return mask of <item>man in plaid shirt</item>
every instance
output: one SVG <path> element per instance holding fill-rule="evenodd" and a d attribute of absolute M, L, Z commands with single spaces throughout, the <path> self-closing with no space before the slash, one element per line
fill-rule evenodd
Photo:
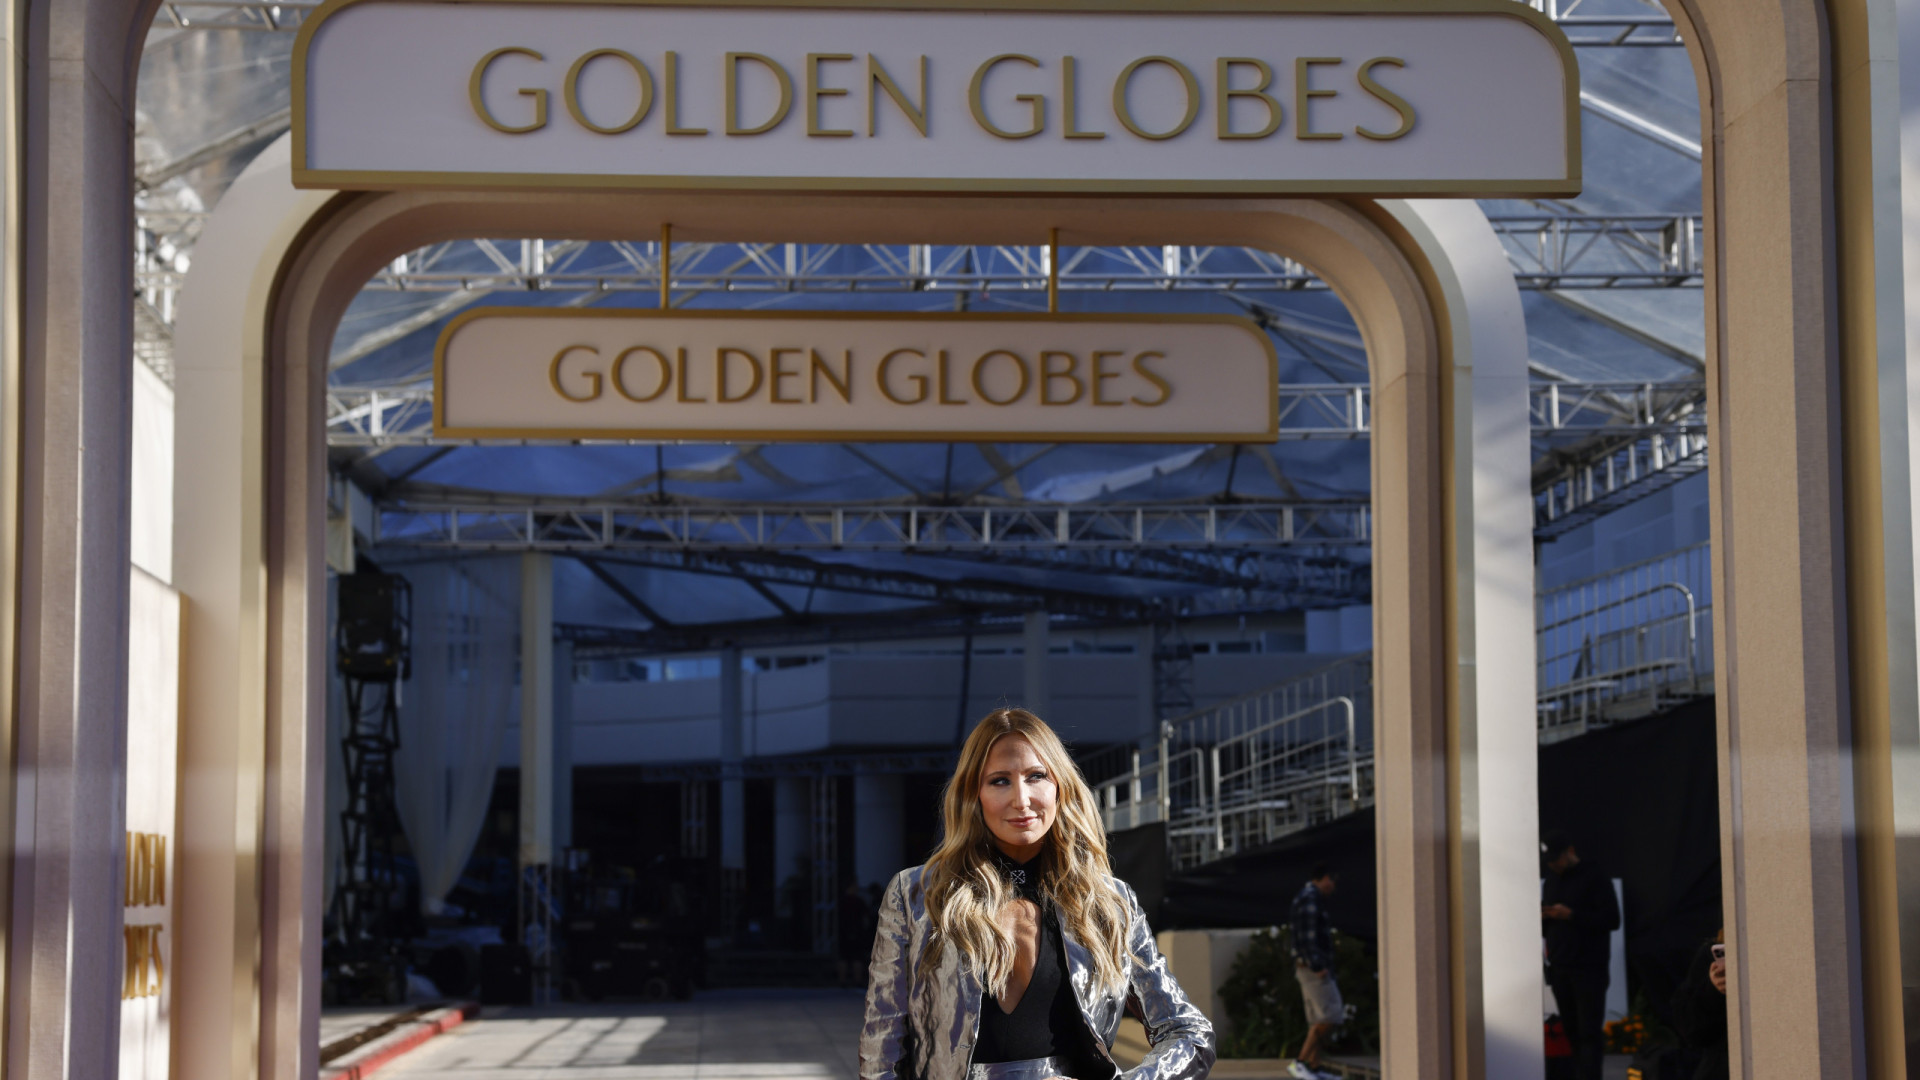
<path fill-rule="evenodd" d="M 1324 899 L 1334 893 L 1337 885 L 1336 874 L 1325 864 L 1314 867 L 1311 878 L 1293 900 L 1290 912 L 1292 946 L 1296 961 L 1296 975 L 1301 987 L 1310 1034 L 1287 1072 L 1296 1080 L 1318 1080 L 1329 1075 L 1320 1071 L 1320 1046 L 1345 1018 L 1345 1008 L 1333 975 L 1334 953 L 1331 924 L 1323 908 Z"/>

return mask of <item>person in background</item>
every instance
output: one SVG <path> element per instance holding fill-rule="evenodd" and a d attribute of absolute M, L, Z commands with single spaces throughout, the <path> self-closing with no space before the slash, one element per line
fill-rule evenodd
<path fill-rule="evenodd" d="M 1701 946 L 1694 957 L 1687 976 L 1674 996 L 1675 1025 L 1687 1046 L 1702 1055 L 1693 1080 L 1727 1080 L 1730 1074 L 1727 1015 L 1724 931 Z"/>
<path fill-rule="evenodd" d="M 1611 935 L 1621 924 L 1620 910 L 1611 881 L 1595 868 L 1582 862 L 1572 841 L 1564 832 L 1549 832 L 1541 846 L 1546 868 L 1541 910 L 1550 985 L 1572 1049 L 1574 1080 L 1601 1080 L 1605 1048 L 1605 1006 L 1610 979 Z"/>
<path fill-rule="evenodd" d="M 864 984 L 860 964 L 869 956 L 873 943 L 873 933 L 870 910 L 857 880 L 848 879 L 838 901 L 836 930 L 839 985 L 845 986 L 859 986 Z"/>
<path fill-rule="evenodd" d="M 1337 890 L 1337 876 L 1327 865 L 1314 866 L 1309 880 L 1291 903 L 1290 918 L 1292 946 L 1296 961 L 1296 975 L 1301 988 L 1309 1031 L 1302 1048 L 1287 1072 L 1296 1080 L 1316 1080 L 1329 1075 L 1320 1070 L 1320 1051 L 1333 1029 L 1345 1020 L 1345 1008 L 1333 971 L 1335 959 L 1331 923 L 1324 910 L 1323 901 Z"/>

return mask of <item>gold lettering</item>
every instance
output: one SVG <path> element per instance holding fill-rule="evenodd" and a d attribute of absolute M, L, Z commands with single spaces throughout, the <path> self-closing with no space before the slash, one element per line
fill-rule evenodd
<path fill-rule="evenodd" d="M 664 89 L 664 113 L 665 133 L 670 136 L 704 136 L 710 133 L 707 128 L 680 127 L 678 57 L 675 51 L 666 51 L 665 56 Z"/>
<path fill-rule="evenodd" d="M 520 88 L 517 92 L 520 96 L 531 97 L 534 103 L 534 117 L 531 123 L 518 126 L 504 124 L 494 117 L 485 104 L 483 93 L 483 84 L 487 72 L 494 60 L 507 55 L 522 55 L 544 63 L 544 55 L 529 48 L 509 46 L 490 51 L 477 63 L 470 76 L 469 85 L 470 102 L 477 116 L 492 129 L 507 134 L 529 133 L 545 127 L 547 123 L 548 92 L 543 88 Z"/>
<path fill-rule="evenodd" d="M 123 926 L 123 1001 L 157 996 L 161 991 L 165 969 L 159 938 L 161 927 L 156 924 Z"/>
<path fill-rule="evenodd" d="M 828 362 L 815 350 L 809 349 L 810 359 L 809 371 L 810 383 L 809 402 L 818 402 L 818 382 L 823 376 L 830 386 L 839 393 L 845 403 L 851 404 L 851 375 L 852 361 L 850 348 L 845 351 L 841 375 L 837 380 Z"/>
<path fill-rule="evenodd" d="M 1147 401 L 1135 396 L 1128 399 L 1134 404 L 1146 407 L 1157 407 L 1166 403 L 1172 397 L 1173 389 L 1166 379 L 1145 365 L 1148 358 L 1166 359 L 1164 353 L 1156 351 L 1147 351 L 1138 354 L 1133 358 L 1131 366 L 1135 372 L 1159 388 L 1160 396 L 1155 400 Z"/>
<path fill-rule="evenodd" d="M 564 347 L 555 354 L 549 369 L 549 380 L 554 392 L 566 400 L 574 402 L 585 402 L 598 399 L 602 393 L 601 377 L 598 372 L 585 372 L 590 390 L 584 395 L 578 396 L 568 393 L 561 383 L 561 367 L 564 359 L 572 352 L 582 350 L 598 356 L 598 349 L 591 346 L 578 344 Z"/>
<path fill-rule="evenodd" d="M 749 399 L 758 392 L 764 380 L 764 373 L 760 360 L 748 350 L 722 346 L 716 353 L 716 401 L 720 403 L 733 403 Z M 738 356 L 748 361 L 752 374 L 752 379 L 746 391 L 738 396 L 729 396 L 727 392 L 728 382 L 727 373 L 730 367 L 728 360 L 730 356 Z"/>
<path fill-rule="evenodd" d="M 622 397 L 634 403 L 647 403 L 658 399 L 664 395 L 672 383 L 672 369 L 670 363 L 663 353 L 653 347 L 642 345 L 628 348 L 617 355 L 608 375 L 615 391 Z M 659 369 L 659 384 L 653 392 L 645 396 L 637 396 L 627 388 L 624 376 L 624 365 L 632 355 L 643 352 L 649 354 L 655 359 Z"/>
<path fill-rule="evenodd" d="M 983 99 L 984 84 L 988 74 L 995 66 L 1008 61 L 1019 61 L 1037 69 L 1043 66 L 1033 57 L 1020 54 L 1003 54 L 989 59 L 976 70 L 969 84 L 969 107 L 976 122 L 982 129 L 999 138 L 1011 140 L 1023 139 L 1040 134 L 1045 128 L 1045 97 L 1038 94 L 1021 94 L 1014 97 L 1014 101 L 1029 104 L 1032 114 L 1031 127 L 1021 131 L 1012 131 L 998 127 L 988 116 Z"/>
<path fill-rule="evenodd" d="M 1344 136 L 1338 132 L 1312 132 L 1309 117 L 1309 105 L 1312 98 L 1337 96 L 1337 91 L 1310 88 L 1311 68 L 1317 65 L 1338 65 L 1344 63 L 1343 58 L 1316 57 L 1300 57 L 1295 59 L 1295 90 L 1296 140 L 1340 140 Z"/>
<path fill-rule="evenodd" d="M 1079 401 L 1086 391 L 1086 386 L 1077 373 L 1078 358 L 1075 353 L 1064 351 L 1044 350 L 1039 355 L 1039 364 L 1041 375 L 1041 405 L 1068 405 Z M 1055 380 L 1065 379 L 1072 384 L 1072 396 L 1056 400 L 1052 391 Z M 1064 370 L 1055 371 L 1051 362 L 1052 358 L 1065 358 L 1066 364 Z"/>
<path fill-rule="evenodd" d="M 917 107 L 909 101 L 902 89 L 872 54 L 867 54 L 867 74 L 869 83 L 867 136 L 876 135 L 876 89 L 885 92 L 915 127 L 923 138 L 928 136 L 927 101 L 928 58 L 924 54 L 919 58 L 920 100 Z"/>
<path fill-rule="evenodd" d="M 1381 134 L 1362 126 L 1356 127 L 1356 133 L 1368 140 L 1389 141 L 1403 137 L 1413 129 L 1417 117 L 1412 106 L 1404 98 L 1380 85 L 1371 74 L 1373 67 L 1384 64 L 1404 69 L 1406 61 L 1393 57 L 1377 57 L 1364 62 L 1358 70 L 1358 81 L 1363 90 L 1394 109 L 1400 118 L 1400 126 L 1391 133 Z"/>
<path fill-rule="evenodd" d="M 134 903 L 142 905 L 150 903 L 152 855 L 151 837 L 144 833 L 135 833 L 134 878 L 132 892 Z"/>
<path fill-rule="evenodd" d="M 938 351 L 937 355 L 938 391 L 938 402 L 942 405 L 964 405 L 969 403 L 966 399 L 951 398 L 949 388 L 949 352 L 943 349 Z"/>
<path fill-rule="evenodd" d="M 676 399 L 683 403 L 706 403 L 708 399 L 701 397 L 692 397 L 688 396 L 690 385 L 688 377 L 688 357 L 686 348 L 678 348 L 677 353 L 677 382 Z"/>
<path fill-rule="evenodd" d="M 851 54 L 837 54 L 809 53 L 806 58 L 805 81 L 807 135 L 814 136 L 851 137 L 854 133 L 849 129 L 831 129 L 823 127 L 819 119 L 819 99 L 823 97 L 849 95 L 848 89 L 823 87 L 820 83 L 820 65 L 825 62 L 851 62 L 855 57 Z"/>
<path fill-rule="evenodd" d="M 790 76 L 778 62 L 762 54 L 747 52 L 730 52 L 725 54 L 724 103 L 725 133 L 730 136 L 751 136 L 768 132 L 780 124 L 789 113 L 793 98 L 793 84 Z M 780 90 L 780 101 L 771 117 L 761 124 L 749 127 L 742 124 L 738 114 L 739 102 L 738 86 L 739 66 L 744 59 L 761 65 L 774 74 Z"/>
<path fill-rule="evenodd" d="M 1074 56 L 1063 57 L 1063 104 L 1062 115 L 1065 139 L 1103 139 L 1107 137 L 1105 132 L 1078 130 L 1077 61 Z"/>
<path fill-rule="evenodd" d="M 1163 56 L 1148 56 L 1134 60 L 1124 67 L 1115 82 L 1113 90 L 1113 108 L 1117 118 L 1128 131 L 1141 138 L 1158 141 L 1173 138 L 1188 129 L 1197 118 L 1201 105 L 1201 95 L 1198 82 L 1191 69 L 1177 60 Z M 1143 66 L 1156 63 L 1171 67 L 1179 76 L 1184 85 L 1187 102 L 1184 117 L 1174 128 L 1162 133 L 1148 132 L 1135 121 L 1130 110 L 1128 94 L 1132 76 Z"/>
<path fill-rule="evenodd" d="M 572 64 L 563 83 L 563 100 L 570 115 L 582 127 L 599 134 L 610 135 L 620 134 L 639 125 L 651 109 L 655 91 L 651 73 L 637 57 L 620 49 L 602 48 L 585 53 Z M 625 122 L 612 126 L 597 125 L 586 117 L 578 97 L 578 83 L 587 65 L 595 59 L 609 56 L 622 58 L 630 67 L 639 81 L 638 106 Z"/>
<path fill-rule="evenodd" d="M 1012 350 L 992 350 L 982 355 L 974 364 L 971 381 L 977 395 L 987 403 L 997 406 L 1009 405 L 1019 400 L 1028 391 L 1031 381 L 1031 372 L 1024 358 Z M 987 362 L 997 356 L 1005 356 L 1013 361 L 1019 374 L 1018 388 L 1011 396 L 1003 400 L 993 398 L 984 387 L 982 374 Z"/>
<path fill-rule="evenodd" d="M 909 348 L 900 348 L 886 354 L 880 362 L 877 371 L 877 383 L 881 393 L 894 403 L 905 405 L 917 404 L 926 400 L 930 391 L 930 381 L 926 375 L 918 373 L 909 374 L 906 378 L 917 386 L 918 396 L 909 399 L 900 397 L 894 393 L 888 380 L 889 370 L 894 360 L 903 355 L 916 356 L 924 360 L 927 355 L 922 351 Z"/>
<path fill-rule="evenodd" d="M 127 926 L 123 928 L 124 959 L 122 1000 L 129 1000 L 144 996 L 143 977 L 146 964 L 145 950 L 147 939 L 143 927 Z"/>
<path fill-rule="evenodd" d="M 1125 356 L 1123 351 L 1113 351 L 1094 351 L 1091 355 L 1092 404 L 1096 406 L 1118 407 L 1124 405 L 1123 401 L 1106 399 L 1103 392 L 1105 381 L 1122 376 L 1122 372 L 1105 370 L 1104 362 L 1107 358 Z"/>
<path fill-rule="evenodd" d="M 157 996 L 161 990 L 165 974 L 164 958 L 160 947 L 159 936 L 161 928 L 158 924 L 146 928 L 150 937 L 148 952 L 153 971 L 153 975 L 149 988 L 148 996 Z"/>
<path fill-rule="evenodd" d="M 1283 107 L 1274 97 L 1266 92 L 1272 85 L 1274 73 L 1270 65 L 1257 58 L 1219 58 L 1216 62 L 1217 137 L 1222 140 L 1248 139 L 1253 140 L 1266 138 L 1278 130 L 1283 120 Z M 1254 98 L 1265 104 L 1268 111 L 1268 123 L 1256 132 L 1236 132 L 1232 130 L 1230 113 L 1233 101 L 1240 98 Z M 1260 77 L 1258 85 L 1249 89 L 1231 89 L 1232 69 L 1237 66 L 1249 66 L 1255 68 Z"/>
<path fill-rule="evenodd" d="M 770 350 L 769 359 L 769 399 L 771 403 L 803 403 L 802 399 L 797 397 L 789 398 L 781 396 L 781 379 L 786 378 L 798 378 L 802 372 L 798 370 L 785 370 L 782 366 L 782 355 L 800 356 L 804 350 L 797 348 L 787 348 L 777 347 Z"/>
<path fill-rule="evenodd" d="M 155 858 L 152 878 L 154 885 L 151 903 L 163 906 L 167 901 L 167 851 L 168 839 L 163 835 L 154 835 Z"/>

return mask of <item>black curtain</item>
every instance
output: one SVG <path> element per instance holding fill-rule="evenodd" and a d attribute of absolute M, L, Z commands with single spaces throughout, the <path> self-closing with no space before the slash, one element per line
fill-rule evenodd
<path fill-rule="evenodd" d="M 1622 882 L 1630 990 L 1643 990 L 1650 1005 L 1662 1015 L 1697 946 L 1721 926 L 1715 712 L 1710 698 L 1661 714 L 1541 748 L 1539 755 L 1540 826 L 1543 833 L 1557 829 L 1570 833 L 1581 856 Z M 1374 816 L 1368 809 L 1184 875 L 1168 875 L 1156 929 L 1252 927 L 1284 923 L 1289 903 L 1314 865 L 1325 862 L 1340 872 L 1340 886 L 1328 910 L 1340 931 L 1371 941 L 1376 936 Z"/>
<path fill-rule="evenodd" d="M 1338 889 L 1325 905 L 1329 918 L 1340 932 L 1372 941 L 1375 936 L 1376 916 L 1373 809 L 1366 808 L 1321 826 L 1295 833 L 1270 846 L 1205 865 L 1193 872 L 1169 878 L 1159 929 L 1253 927 L 1285 924 L 1292 899 L 1302 889 L 1315 865 L 1325 863 L 1338 874 Z"/>
<path fill-rule="evenodd" d="M 1157 930 L 1162 928 L 1159 915 L 1165 892 L 1168 866 L 1164 824 L 1152 824 L 1109 834 L 1107 838 L 1111 868 L 1116 877 L 1130 885 L 1138 897 L 1151 925 Z"/>
<path fill-rule="evenodd" d="M 1568 832 L 1581 858 L 1621 881 L 1630 989 L 1644 992 L 1649 1005 L 1664 1017 L 1673 992 L 1699 945 L 1719 929 L 1722 919 L 1715 712 L 1713 699 L 1702 699 L 1663 714 L 1544 747 L 1540 754 L 1540 828 Z"/>

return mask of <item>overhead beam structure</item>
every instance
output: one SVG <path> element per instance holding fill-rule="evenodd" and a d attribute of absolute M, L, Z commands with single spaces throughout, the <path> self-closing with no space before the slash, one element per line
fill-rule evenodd
<path fill-rule="evenodd" d="M 152 28 L 157 31 L 213 29 L 273 32 L 295 32 L 319 5 L 319 0 L 201 0 L 197 2 L 167 2 L 158 7 Z M 1670 17 L 1652 13 L 1624 16 L 1560 14 L 1558 0 L 1538 0 L 1530 5 L 1549 14 L 1576 47 L 1654 47 L 1683 45 Z"/>
<path fill-rule="evenodd" d="M 1702 380 L 1689 379 L 1666 382 L 1539 382 L 1530 389 L 1531 426 L 1535 437 L 1627 432 L 1668 426 L 1674 414 L 1695 414 L 1705 394 Z M 407 446 L 514 445 L 570 442 L 566 440 L 454 439 L 436 438 L 431 434 L 432 388 L 426 381 L 375 386 L 335 386 L 327 391 L 328 446 L 343 448 L 369 448 Z M 1366 383 L 1283 384 L 1279 389 L 1278 414 L 1281 440 L 1365 439 L 1370 433 L 1370 390 Z M 867 465 L 885 471 L 868 453 L 848 448 Z M 915 490 L 907 481 L 895 479 L 904 489 Z"/>
<path fill-rule="evenodd" d="M 660 550 L 913 552 L 921 554 L 1064 549 L 1130 549 L 1255 550 L 1306 545 L 1320 547 L 1367 544 L 1370 539 L 1370 507 L 1364 500 L 1224 503 L 967 505 L 963 506 L 794 503 L 682 505 L 554 500 L 517 502 L 490 498 L 387 501 L 378 506 L 372 544 L 456 550 L 544 550 L 594 553 Z"/>

